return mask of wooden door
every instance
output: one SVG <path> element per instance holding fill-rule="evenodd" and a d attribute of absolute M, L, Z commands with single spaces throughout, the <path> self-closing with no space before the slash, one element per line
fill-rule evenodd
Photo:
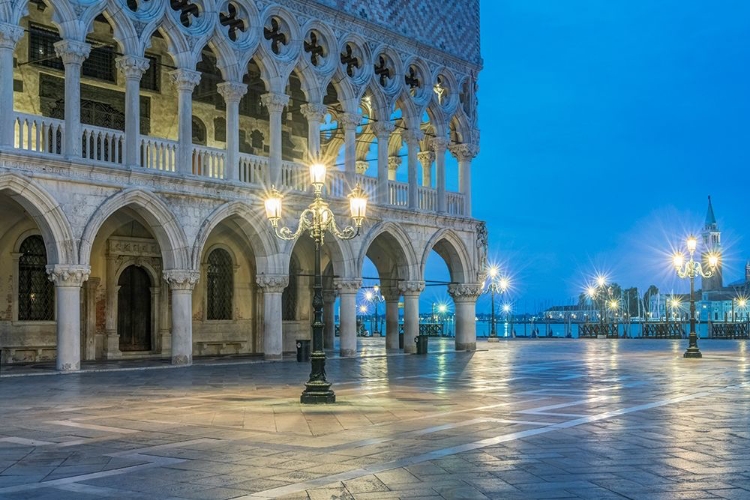
<path fill-rule="evenodd" d="M 120 276 L 118 283 L 120 287 L 118 294 L 118 328 L 120 351 L 150 351 L 152 347 L 151 342 L 151 284 L 150 279 L 146 271 L 133 265 L 126 268 Z"/>

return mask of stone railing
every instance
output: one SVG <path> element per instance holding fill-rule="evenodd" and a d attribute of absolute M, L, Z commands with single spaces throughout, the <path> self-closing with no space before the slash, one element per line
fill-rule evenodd
<path fill-rule="evenodd" d="M 178 144 L 176 141 L 145 136 L 142 136 L 140 145 L 141 153 L 141 165 L 145 168 L 155 170 L 174 172 L 176 168 L 176 160 Z"/>
<path fill-rule="evenodd" d="M 371 200 L 375 200 L 377 196 L 377 185 L 378 183 L 377 178 L 365 176 L 366 175 L 356 174 L 356 182 L 359 183 L 362 188 L 366 193 L 370 201 Z"/>
<path fill-rule="evenodd" d="M 240 153 L 239 156 L 239 178 L 240 182 L 255 184 L 263 184 L 267 178 L 268 166 L 268 158 L 248 154 Z"/>
<path fill-rule="evenodd" d="M 193 145 L 192 152 L 192 171 L 194 175 L 216 179 L 225 179 L 226 150 L 221 149 Z"/>
<path fill-rule="evenodd" d="M 465 212 L 464 211 L 465 202 L 463 194 L 452 192 L 446 192 L 446 209 L 448 214 L 452 215 L 463 216 Z"/>
<path fill-rule="evenodd" d="M 86 159 L 107 163 L 121 164 L 123 161 L 123 149 L 125 137 L 124 132 L 87 125 L 82 125 L 82 143 L 81 156 Z"/>
<path fill-rule="evenodd" d="M 426 187 L 419 187 L 418 192 L 418 205 L 420 209 L 424 211 L 433 212 L 437 211 L 437 191 L 433 189 Z"/>
<path fill-rule="evenodd" d="M 409 188 L 408 183 L 393 181 L 388 181 L 388 199 L 390 205 L 405 207 L 408 206 L 409 198 Z"/>
<path fill-rule="evenodd" d="M 45 117 L 20 113 L 16 113 L 15 120 L 15 147 L 22 150 L 61 155 L 64 141 L 64 122 L 61 120 Z"/>

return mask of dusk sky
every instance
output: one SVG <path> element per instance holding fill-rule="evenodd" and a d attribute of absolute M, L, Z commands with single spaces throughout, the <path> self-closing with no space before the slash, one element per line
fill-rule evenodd
<path fill-rule="evenodd" d="M 637 286 L 641 293 L 652 283 L 664 291 L 685 291 L 688 285 L 675 277 L 669 265 L 670 244 L 702 228 L 710 194 L 722 234 L 726 283 L 744 277 L 744 265 L 750 257 L 750 238 L 745 236 L 750 208 L 748 199 L 750 155 L 750 2 L 743 0 L 702 1 L 688 0 L 481 0 L 481 30 L 484 65 L 479 84 L 481 151 L 473 166 L 474 217 L 488 221 L 491 256 L 513 275 L 515 311 L 532 311 L 544 302 L 569 303 L 599 270 L 624 287 Z"/>

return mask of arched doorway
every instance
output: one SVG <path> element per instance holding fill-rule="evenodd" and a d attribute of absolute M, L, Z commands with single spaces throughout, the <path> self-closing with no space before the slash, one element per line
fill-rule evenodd
<path fill-rule="evenodd" d="M 152 350 L 151 334 L 151 300 L 151 279 L 145 270 L 135 265 L 131 265 L 124 269 L 118 280 L 118 293 L 117 330 L 119 337 L 119 350 L 124 351 L 148 351 Z"/>

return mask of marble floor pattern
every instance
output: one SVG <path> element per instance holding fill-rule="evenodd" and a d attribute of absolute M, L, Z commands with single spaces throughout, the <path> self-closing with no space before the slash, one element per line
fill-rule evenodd
<path fill-rule="evenodd" d="M 74 374 L 26 376 L 32 370 L 4 371 L 0 381 L 0 499 L 257 499 L 268 498 L 309 499 L 623 499 L 750 499 L 750 386 L 747 341 L 700 341 L 704 359 L 682 359 L 687 341 L 621 339 L 480 341 L 476 352 L 453 352 L 451 341 L 431 339 L 430 355 L 384 354 L 384 339 L 362 339 L 365 357 L 328 359 L 327 371 L 339 402 L 326 406 L 303 406 L 297 401 L 310 366 L 293 360 L 270 363 L 239 359 L 203 361 L 186 368 L 120 364 Z"/>

